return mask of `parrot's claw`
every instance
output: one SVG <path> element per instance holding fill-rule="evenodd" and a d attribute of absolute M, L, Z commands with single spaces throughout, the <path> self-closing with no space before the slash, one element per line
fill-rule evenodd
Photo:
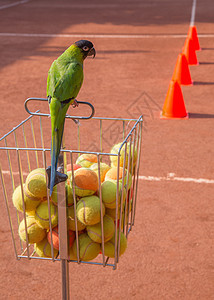
<path fill-rule="evenodd" d="M 54 186 L 61 182 L 63 182 L 67 180 L 68 176 L 65 174 L 58 171 L 56 171 L 55 181 Z M 46 170 L 48 177 L 48 187 L 50 190 L 50 182 L 51 170 L 51 166 L 49 166 Z"/>
<path fill-rule="evenodd" d="M 75 98 L 73 104 L 72 102 L 72 107 L 75 108 L 79 106 L 79 105 L 76 99 Z"/>

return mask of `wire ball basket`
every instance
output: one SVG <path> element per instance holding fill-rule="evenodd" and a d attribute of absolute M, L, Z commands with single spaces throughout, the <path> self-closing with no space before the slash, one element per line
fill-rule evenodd
<path fill-rule="evenodd" d="M 24 186 L 28 175 L 35 169 L 46 170 L 50 163 L 51 127 L 49 115 L 37 111 L 31 112 L 28 107 L 29 101 L 42 101 L 46 104 L 47 99 L 39 98 L 28 98 L 25 103 L 25 108 L 30 115 L 0 139 L 0 174 L 2 186 L 2 192 L 7 212 L 15 256 L 18 260 L 27 259 L 62 261 L 62 274 L 65 280 L 63 285 L 64 295 L 63 299 L 69 299 L 68 284 L 68 263 L 87 264 L 109 266 L 116 270 L 120 257 L 120 251 L 122 235 L 128 240 L 128 236 L 134 226 L 136 209 L 138 181 L 139 173 L 142 135 L 143 117 L 141 116 L 137 119 L 111 118 L 93 117 L 94 111 L 93 107 L 90 103 L 84 102 L 78 103 L 82 106 L 86 104 L 92 112 L 88 117 L 66 116 L 64 135 L 59 161 L 64 173 L 68 173 L 68 166 L 70 166 L 70 175 L 72 179 L 69 184 L 64 182 L 57 185 L 57 203 L 53 203 L 46 183 L 46 197 L 39 202 L 47 201 L 48 217 L 48 228 L 44 229 L 44 240 L 49 233 L 49 254 L 39 256 L 35 248 L 35 244 L 29 242 L 28 221 L 29 213 L 25 201 L 25 193 Z M 100 250 L 96 259 L 88 260 L 81 259 L 80 250 L 80 234 L 78 227 L 77 207 L 80 197 L 76 194 L 74 166 L 79 157 L 84 155 L 92 155 L 95 160 L 98 186 L 94 193 L 100 202 L 100 218 L 101 240 L 99 244 Z M 104 218 L 106 206 L 103 211 L 102 186 L 105 179 L 102 172 L 102 163 L 111 167 L 113 161 L 116 172 L 116 177 L 114 181 L 116 188 L 115 208 L 111 209 L 114 213 L 114 234 L 113 239 L 114 255 L 109 258 L 105 253 Z M 69 219 L 68 184 L 72 195 L 72 205 L 74 213 L 73 219 L 75 228 L 73 233 L 76 252 L 76 258 L 70 257 L 68 226 Z M 53 204 L 57 212 L 57 217 L 59 248 L 56 252 L 54 242 L 54 230 L 51 220 L 51 208 Z M 17 209 L 12 201 L 14 192 L 20 185 L 21 203 L 21 209 Z M 19 230 L 22 221 L 25 240 L 20 237 Z M 48 182 L 47 172 L 44 179 Z M 87 234 L 86 228 L 82 234 Z M 114 144 L 118 146 L 113 148 Z"/>

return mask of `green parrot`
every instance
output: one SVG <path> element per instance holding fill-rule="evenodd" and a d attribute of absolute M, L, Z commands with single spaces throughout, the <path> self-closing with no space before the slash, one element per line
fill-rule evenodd
<path fill-rule="evenodd" d="M 53 62 L 48 73 L 47 84 L 47 96 L 49 104 L 51 119 L 51 130 L 52 134 L 51 145 L 51 166 L 46 169 L 49 179 L 48 187 L 50 188 L 50 197 L 52 193 L 54 185 L 67 179 L 67 175 L 64 174 L 57 171 L 58 156 L 59 156 L 62 140 L 66 113 L 70 104 L 77 105 L 76 99 L 83 82 L 83 61 L 87 56 L 91 56 L 95 57 L 96 53 L 92 43 L 86 40 L 80 40 L 71 45 L 67 50 Z"/>

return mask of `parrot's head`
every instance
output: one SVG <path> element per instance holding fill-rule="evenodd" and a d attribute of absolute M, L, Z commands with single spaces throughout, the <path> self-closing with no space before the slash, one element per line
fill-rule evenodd
<path fill-rule="evenodd" d="M 93 45 L 90 41 L 86 40 L 80 40 L 76 42 L 75 41 L 75 45 L 80 49 L 83 56 L 83 60 L 84 59 L 89 56 L 93 56 L 93 58 L 95 57 L 96 53 L 95 49 Z"/>

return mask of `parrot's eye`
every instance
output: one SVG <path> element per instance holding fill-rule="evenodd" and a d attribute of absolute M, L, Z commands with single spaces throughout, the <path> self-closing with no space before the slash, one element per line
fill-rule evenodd
<path fill-rule="evenodd" d="M 88 51 L 89 49 L 89 47 L 85 46 L 82 48 L 84 51 Z"/>

